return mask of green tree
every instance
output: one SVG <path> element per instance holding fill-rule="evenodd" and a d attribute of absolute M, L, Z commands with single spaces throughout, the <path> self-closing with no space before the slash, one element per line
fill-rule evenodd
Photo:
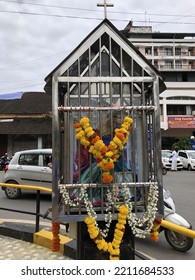
<path fill-rule="evenodd" d="M 178 137 L 177 136 L 176 141 L 173 145 L 173 148 L 179 150 L 190 150 L 191 148 L 191 141 L 189 137 L 188 137 L 180 136 L 182 137 Z"/>

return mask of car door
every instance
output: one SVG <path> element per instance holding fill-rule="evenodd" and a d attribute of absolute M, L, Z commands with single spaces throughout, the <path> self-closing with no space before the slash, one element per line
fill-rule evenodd
<path fill-rule="evenodd" d="M 40 168 L 40 176 L 41 184 L 43 187 L 50 188 L 51 190 L 52 186 L 52 170 L 49 166 L 48 168 L 49 159 L 51 156 L 51 154 L 45 153 L 46 154 L 42 153 L 44 154 L 40 154 L 39 162 Z"/>
<path fill-rule="evenodd" d="M 17 170 L 17 177 L 19 178 L 20 182 L 20 184 L 27 185 L 36 186 L 40 186 L 40 180 L 41 178 L 38 164 L 39 160 L 39 154 L 30 153 L 20 154 L 18 161 L 18 164 L 16 168 Z"/>
<path fill-rule="evenodd" d="M 179 153 L 179 157 L 182 163 L 183 163 L 183 167 L 186 168 L 187 168 L 188 164 L 187 154 L 184 152 L 180 151 Z"/>

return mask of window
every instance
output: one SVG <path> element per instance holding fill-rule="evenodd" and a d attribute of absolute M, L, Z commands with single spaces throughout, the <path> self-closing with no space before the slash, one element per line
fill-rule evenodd
<path fill-rule="evenodd" d="M 165 63 L 164 68 L 167 69 L 172 69 L 173 67 L 173 62 L 170 60 L 169 60 L 165 61 Z"/>
<path fill-rule="evenodd" d="M 158 67 L 158 61 L 154 61 L 154 65 L 157 69 Z"/>
<path fill-rule="evenodd" d="M 35 154 L 22 154 L 19 159 L 19 160 L 18 164 L 21 165 L 27 165 L 38 166 L 38 161 L 39 157 L 38 153 L 37 155 Z"/>
<path fill-rule="evenodd" d="M 50 161 L 51 163 L 51 154 L 44 154 L 42 155 L 43 157 L 43 166 L 47 166 Z"/>
<path fill-rule="evenodd" d="M 175 60 L 175 65 L 176 69 L 181 69 L 182 68 L 182 64 L 180 60 L 176 61 Z"/>
<path fill-rule="evenodd" d="M 175 48 L 175 55 L 181 55 L 181 48 Z"/>
<path fill-rule="evenodd" d="M 158 56 L 158 50 L 155 46 L 154 51 L 154 56 Z"/>
<path fill-rule="evenodd" d="M 186 106 L 184 105 L 167 105 L 167 114 L 170 115 L 186 115 Z"/>
<path fill-rule="evenodd" d="M 165 55 L 169 55 L 169 56 L 173 55 L 173 51 L 172 48 L 165 48 Z"/>
<path fill-rule="evenodd" d="M 181 152 L 181 150 L 178 155 L 182 157 L 187 158 L 187 156 L 185 152 Z"/>
<path fill-rule="evenodd" d="M 145 54 L 147 55 L 151 55 L 152 53 L 152 48 L 150 47 L 146 47 L 145 50 Z"/>

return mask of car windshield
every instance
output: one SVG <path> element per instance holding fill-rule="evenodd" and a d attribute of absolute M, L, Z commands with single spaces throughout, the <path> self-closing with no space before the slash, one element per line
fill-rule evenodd
<path fill-rule="evenodd" d="M 169 151 L 162 151 L 162 157 L 168 157 L 168 159 L 171 155 L 171 152 Z"/>
<path fill-rule="evenodd" d="M 193 152 L 188 152 L 188 154 L 191 159 L 195 159 L 195 151 Z"/>

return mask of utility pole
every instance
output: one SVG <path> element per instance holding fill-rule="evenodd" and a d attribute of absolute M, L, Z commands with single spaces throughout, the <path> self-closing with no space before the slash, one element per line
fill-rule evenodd
<path fill-rule="evenodd" d="M 104 0 L 104 3 L 97 3 L 97 6 L 100 7 L 104 7 L 104 18 L 107 18 L 107 7 L 113 7 L 114 5 L 115 4 L 107 3 L 107 0 Z"/>

